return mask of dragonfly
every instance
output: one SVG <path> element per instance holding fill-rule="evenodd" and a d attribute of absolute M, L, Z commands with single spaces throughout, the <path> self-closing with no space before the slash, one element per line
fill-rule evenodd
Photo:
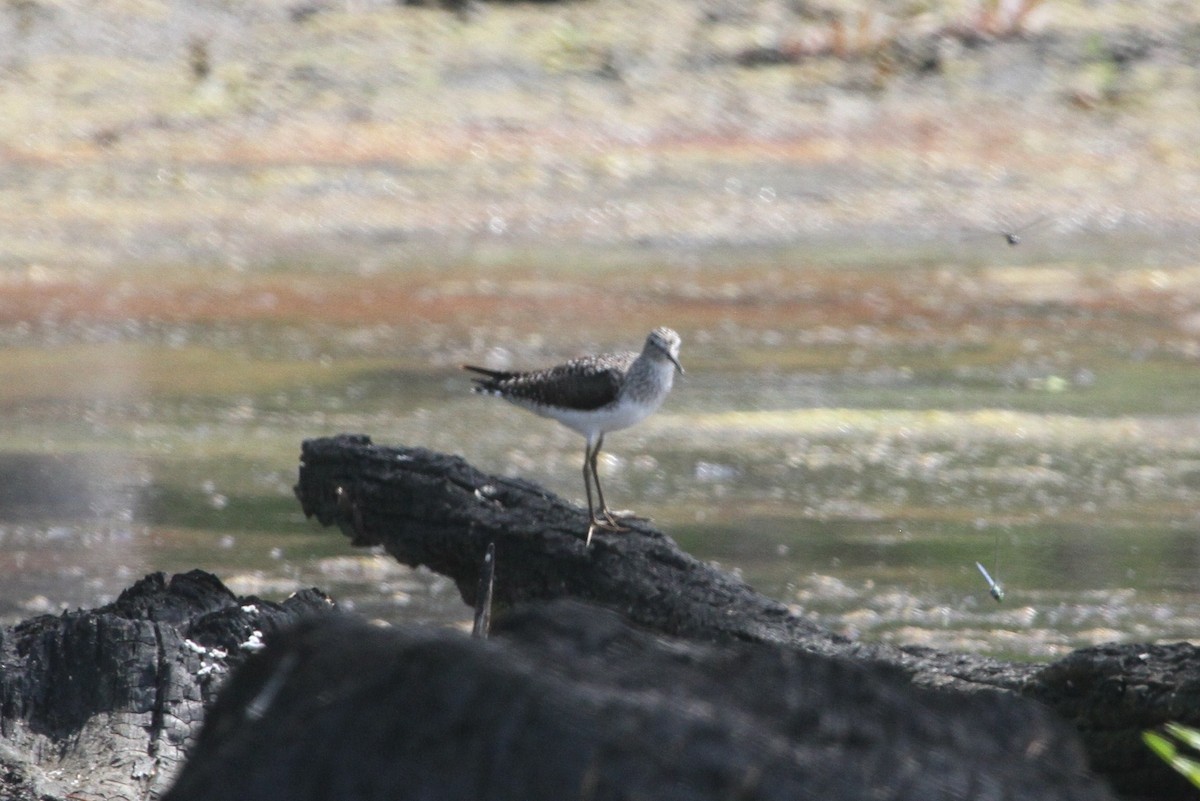
<path fill-rule="evenodd" d="M 988 584 L 990 594 L 998 603 L 1003 601 L 1005 594 L 1002 585 L 992 577 L 984 566 L 980 562 L 976 561 L 976 566 Z"/>
<path fill-rule="evenodd" d="M 1020 244 L 1025 233 L 1049 220 L 1051 215 L 1042 215 L 1017 227 L 1007 226 L 987 231 L 976 232 L 976 236 L 1000 235 L 1008 245 L 1014 247 Z"/>

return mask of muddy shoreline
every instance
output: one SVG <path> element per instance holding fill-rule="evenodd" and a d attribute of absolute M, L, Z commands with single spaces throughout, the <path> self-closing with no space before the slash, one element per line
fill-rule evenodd
<path fill-rule="evenodd" d="M 868 243 L 914 250 L 1048 214 L 1045 238 L 1132 236 L 1195 254 L 1200 143 L 1192 112 L 1200 92 L 1192 41 L 1200 14 L 1165 3 L 1151 4 L 1133 20 L 1117 8 L 1047 2 L 1008 28 L 979 19 L 980 4 L 945 4 L 919 15 L 891 5 L 869 17 L 822 5 L 667 3 L 648 11 L 629 1 L 479 6 L 464 13 L 367 1 L 344 7 L 279 3 L 230 8 L 214 1 L 180 8 L 80 8 L 36 2 L 16 5 L 0 19 L 1 83 L 9 113 L 0 125 L 0 265 L 230 265 L 242 269 L 298 261 L 371 265 L 499 258 L 561 246 L 650 250 L 652 260 L 692 249 Z"/>

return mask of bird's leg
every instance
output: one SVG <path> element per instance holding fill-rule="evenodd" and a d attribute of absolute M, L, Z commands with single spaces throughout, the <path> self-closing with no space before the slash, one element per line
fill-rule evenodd
<path fill-rule="evenodd" d="M 603 433 L 597 437 L 594 445 L 589 438 L 585 453 L 583 472 L 587 494 L 590 522 L 586 541 L 586 545 L 590 545 L 590 541 L 595 530 L 600 529 L 612 531 L 628 531 L 628 529 L 620 524 L 607 507 L 604 498 L 597 470 L 597 461 L 599 452 L 603 442 Z M 591 490 L 594 481 L 599 504 L 599 510 L 594 507 Z"/>
<path fill-rule="evenodd" d="M 584 480 L 588 506 L 589 519 L 594 524 L 596 519 L 594 510 L 592 494 L 591 461 L 591 456 L 592 442 L 589 436 L 585 448 L 585 457 L 583 465 L 583 476 Z M 589 540 L 590 542 L 591 531 L 589 529 Z"/>
<path fill-rule="evenodd" d="M 585 447 L 585 457 L 583 465 L 583 475 L 588 504 L 589 524 L 585 542 L 585 548 L 590 546 L 591 539 L 595 530 L 598 526 L 603 527 L 597 520 L 595 515 L 592 496 L 591 455 L 592 443 L 590 437 Z"/>
<path fill-rule="evenodd" d="M 601 434 L 591 452 L 590 459 L 591 472 L 595 483 L 600 507 L 599 511 L 606 528 L 615 531 L 627 531 L 628 529 L 620 524 L 617 519 L 608 508 L 604 498 L 598 473 L 597 460 L 603 441 L 603 435 Z"/>

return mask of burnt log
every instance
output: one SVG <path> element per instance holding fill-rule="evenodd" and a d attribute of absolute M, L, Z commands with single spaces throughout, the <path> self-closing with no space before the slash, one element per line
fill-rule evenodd
<path fill-rule="evenodd" d="M 493 600 L 500 608 L 522 602 L 572 598 L 611 609 L 638 625 L 673 636 L 768 643 L 825 655 L 887 662 L 906 669 L 915 683 L 933 686 L 956 685 L 963 689 L 1016 689 L 1029 676 L 1030 669 L 971 654 L 945 654 L 926 648 L 903 649 L 852 641 L 800 616 L 786 605 L 758 593 L 744 581 L 681 550 L 672 539 L 643 520 L 627 520 L 628 532 L 597 531 L 587 547 L 588 513 L 527 481 L 484 474 L 461 458 L 417 448 L 377 446 L 360 434 L 304 441 L 296 493 L 306 515 L 325 525 L 337 525 L 356 546 L 380 546 L 405 565 L 423 565 L 454 580 L 466 604 L 475 606 L 480 566 L 490 543 L 495 545 L 496 561 Z"/>
<path fill-rule="evenodd" d="M 1200 793 L 1180 775 L 1170 770 L 1142 744 L 1141 733 L 1173 721 L 1200 728 L 1200 647 L 1187 642 L 1167 644 L 1102 645 L 1079 650 L 1050 665 L 1041 668 L 1022 686 L 1022 694 L 1038 701 L 1060 714 L 1079 734 L 1092 764 L 1105 775 L 1117 792 L 1126 798 L 1153 799 L 1196 799 Z"/>
<path fill-rule="evenodd" d="M 0 797 L 17 800 L 149 798 L 166 789 L 199 730 L 201 719 L 229 671 L 262 646 L 261 637 L 304 616 L 332 609 L 330 599 L 315 590 L 303 591 L 281 604 L 232 594 L 215 576 L 198 570 L 168 578 L 162 573 L 151 574 L 124 591 L 115 602 L 97 609 L 39 616 L 0 631 Z"/>
<path fill-rule="evenodd" d="M 1078 760 L 1078 731 L 1093 769 L 1131 798 L 1195 798 L 1195 792 L 1141 745 L 1140 732 L 1169 720 L 1200 724 L 1200 650 L 1189 644 L 1087 648 L 1051 665 L 1018 665 L 922 649 L 859 645 L 829 633 L 722 572 L 691 558 L 644 522 L 627 534 L 602 533 L 585 549 L 586 515 L 527 482 L 486 476 L 454 458 L 419 450 L 375 447 L 363 436 L 307 442 L 298 493 L 307 511 L 341 527 L 358 544 L 381 543 L 408 564 L 426 564 L 454 578 L 469 604 L 490 585 L 497 605 L 492 640 L 470 640 L 448 631 L 377 632 L 347 621 L 311 623 L 281 639 L 263 659 L 248 657 L 263 634 L 333 606 L 325 596 L 310 590 L 280 604 L 235 597 L 210 574 L 151 575 L 101 609 L 40 617 L 0 630 L 0 797 L 22 800 L 157 798 L 194 742 L 194 752 L 172 798 L 202 798 L 250 763 L 238 789 L 273 774 L 298 798 L 370 799 L 380 790 L 413 798 L 412 787 L 430 787 L 429 799 L 485 794 L 536 800 L 572 787 L 572 797 L 771 798 L 802 785 L 828 797 L 914 797 L 1039 798 L 1110 797 Z M 350 788 L 342 795 L 310 767 L 311 787 L 286 784 L 314 764 Z M 228 672 L 242 663 L 212 712 L 198 741 L 195 732 Z M 488 544 L 495 548 L 494 582 L 478 581 Z"/>
<path fill-rule="evenodd" d="M 611 612 L 572 602 L 561 601 L 513 610 L 492 624 L 498 638 L 487 641 L 444 630 L 381 629 L 344 617 L 310 621 L 280 636 L 236 673 L 206 722 L 192 756 L 164 801 L 375 801 L 482 798 L 518 801 L 643 798 L 713 801 L 735 798 L 788 801 L 808 799 L 939 801 L 953 799 L 1111 799 L 1103 784 L 1088 775 L 1082 754 L 1064 725 L 1040 705 L 990 692 L 962 696 L 914 688 L 899 671 L 754 643 L 713 644 L 665 638 L 632 629 Z"/>
<path fill-rule="evenodd" d="M 681 551 L 670 538 L 644 521 L 630 521 L 628 533 L 599 532 L 586 548 L 587 514 L 530 482 L 484 474 L 460 458 L 416 448 L 375 446 L 366 435 L 346 435 L 304 441 L 297 494 L 306 514 L 343 531 L 355 546 L 381 545 L 403 564 L 426 566 L 453 579 L 467 605 L 475 605 L 480 566 L 490 543 L 495 549 L 493 600 L 501 608 L 528 602 L 575 599 L 612 610 L 639 627 L 673 636 L 712 642 L 755 643 L 780 649 L 891 667 L 917 687 L 941 688 L 959 699 L 985 690 L 1033 697 L 1069 721 L 1081 735 L 1092 766 L 1132 798 L 1194 798 L 1194 792 L 1142 744 L 1140 732 L 1171 720 L 1200 726 L 1200 704 L 1188 704 L 1200 685 L 1200 652 L 1188 645 L 1165 647 L 1129 645 L 1082 650 L 1052 666 L 1005 662 L 971 654 L 946 653 L 923 647 L 894 647 L 853 642 L 797 615 L 785 605 L 761 595 L 740 580 Z"/>

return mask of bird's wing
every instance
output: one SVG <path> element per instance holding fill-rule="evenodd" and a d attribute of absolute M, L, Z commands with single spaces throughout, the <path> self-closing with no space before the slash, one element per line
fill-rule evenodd
<path fill-rule="evenodd" d="M 546 370 L 517 373 L 506 373 L 470 368 L 486 377 L 475 379 L 480 391 L 496 394 L 517 402 L 541 406 L 554 406 L 585 411 L 600 408 L 616 400 L 624 375 L 636 357 L 633 353 L 583 357 Z"/>

